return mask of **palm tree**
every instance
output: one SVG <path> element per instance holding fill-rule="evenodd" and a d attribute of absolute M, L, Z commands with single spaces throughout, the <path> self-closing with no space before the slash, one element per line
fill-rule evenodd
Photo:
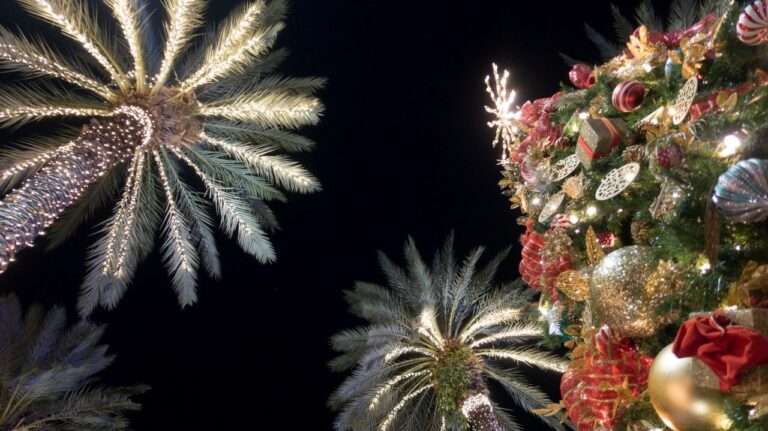
<path fill-rule="evenodd" d="M 123 413 L 138 410 L 140 406 L 131 400 L 131 396 L 146 391 L 143 387 L 124 388 L 94 385 L 94 376 L 109 366 L 114 358 L 106 355 L 107 346 L 98 344 L 104 329 L 83 321 L 67 329 L 66 312 L 58 306 L 44 313 L 39 306 L 33 306 L 23 315 L 16 296 L 0 297 L 0 431 L 41 431 L 122 430 L 129 426 Z"/>
<path fill-rule="evenodd" d="M 311 149 L 314 143 L 290 131 L 301 126 L 317 123 L 323 107 L 313 95 L 325 82 L 317 78 L 294 79 L 270 75 L 285 55 L 283 51 L 268 53 L 282 27 L 286 8 L 283 0 L 247 2 L 193 47 L 191 41 L 201 23 L 205 0 L 164 0 L 166 15 L 163 55 L 154 53 L 154 30 L 143 0 L 104 0 L 120 30 L 112 30 L 81 0 L 18 0 L 26 10 L 59 28 L 64 35 L 76 41 L 90 58 L 88 63 L 79 59 L 80 54 L 62 54 L 42 41 L 20 36 L 0 27 L 0 64 L 16 72 L 44 79 L 34 84 L 19 84 L 0 88 L 0 126 L 17 126 L 54 117 L 76 117 L 90 119 L 67 140 L 56 134 L 37 139 L 18 149 L 6 150 L 0 163 L 0 193 L 6 193 L 0 205 L 0 272 L 24 249 L 54 221 L 61 218 L 51 231 L 55 245 L 72 235 L 79 225 L 107 203 L 117 201 L 112 215 L 100 229 L 100 236 L 91 249 L 79 308 L 84 316 L 98 306 L 115 307 L 132 278 L 137 263 L 152 250 L 156 229 L 163 224 L 162 254 L 182 307 L 196 302 L 197 271 L 201 265 L 212 278 L 220 276 L 220 264 L 214 238 L 209 199 L 221 219 L 221 228 L 260 262 L 272 262 L 276 255 L 266 233 L 277 225 L 265 201 L 286 199 L 279 187 L 295 193 L 319 190 L 318 181 L 292 160 L 275 153 L 281 150 L 295 152 Z"/>
<path fill-rule="evenodd" d="M 518 372 L 503 365 L 521 364 L 562 372 L 567 364 L 560 358 L 525 344 L 542 336 L 542 328 L 528 312 L 533 292 L 513 285 L 494 286 L 494 276 L 508 250 L 495 257 L 483 269 L 477 269 L 484 248 L 473 249 L 460 266 L 454 259 L 453 240 L 450 236 L 441 251 L 437 253 L 430 268 L 425 264 L 411 239 L 405 243 L 406 270 L 399 267 L 381 253 L 380 262 L 389 286 L 359 282 L 346 295 L 352 312 L 367 321 L 368 325 L 339 332 L 332 339 L 332 347 L 341 354 L 329 364 L 335 371 L 354 370 L 331 397 L 329 405 L 340 412 L 335 422 L 336 430 L 464 430 L 469 426 L 478 431 L 519 429 L 514 419 L 491 400 L 488 382 L 494 381 L 509 394 L 516 403 L 526 411 L 550 406 L 551 402 L 542 391 L 526 383 Z M 555 417 L 541 417 L 546 424 L 556 429 L 563 429 Z"/>

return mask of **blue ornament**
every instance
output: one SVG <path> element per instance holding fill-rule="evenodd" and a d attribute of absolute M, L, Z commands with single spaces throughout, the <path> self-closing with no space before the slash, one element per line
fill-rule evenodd
<path fill-rule="evenodd" d="M 732 221 L 737 221 L 746 223 L 762 221 L 768 218 L 768 163 L 763 160 L 754 158 L 738 162 L 719 177 L 715 190 L 713 201 L 726 219 Z"/>
<path fill-rule="evenodd" d="M 669 56 L 666 61 L 664 69 L 664 74 L 668 79 L 679 78 L 682 76 L 682 64 L 676 63 L 672 60 L 672 56 Z M 676 52 L 678 58 L 683 58 L 683 54 L 681 49 L 678 49 Z"/>

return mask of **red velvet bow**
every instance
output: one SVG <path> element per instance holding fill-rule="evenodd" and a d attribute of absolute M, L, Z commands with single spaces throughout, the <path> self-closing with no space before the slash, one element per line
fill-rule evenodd
<path fill-rule="evenodd" d="M 700 317 L 688 320 L 681 327 L 676 337 L 673 347 L 673 351 L 678 357 L 683 358 L 693 356 L 707 364 L 718 377 L 721 391 L 728 391 L 739 382 L 740 374 L 746 370 L 757 365 L 768 364 L 768 339 L 755 330 L 736 325 L 730 325 L 731 321 L 719 311 L 712 315 Z"/>

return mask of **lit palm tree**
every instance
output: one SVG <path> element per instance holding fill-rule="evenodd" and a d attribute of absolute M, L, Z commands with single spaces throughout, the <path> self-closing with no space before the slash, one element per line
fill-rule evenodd
<path fill-rule="evenodd" d="M 79 311 L 86 316 L 98 306 L 115 307 L 130 281 L 138 262 L 151 251 L 158 226 L 163 224 L 163 257 L 182 306 L 195 303 L 198 268 L 202 265 L 211 277 L 219 277 L 220 267 L 207 196 L 221 219 L 221 228 L 261 262 L 274 261 L 275 253 L 266 233 L 277 224 L 265 201 L 285 199 L 280 187 L 292 192 L 318 191 L 319 183 L 298 164 L 274 152 L 310 150 L 314 143 L 289 131 L 318 121 L 323 108 L 313 94 L 325 81 L 317 78 L 283 78 L 269 75 L 284 56 L 283 51 L 268 52 L 283 25 L 284 1 L 248 1 L 192 49 L 189 45 L 202 20 L 205 0 L 166 0 L 165 40 L 162 55 L 153 55 L 153 30 L 142 0 L 105 0 L 120 30 L 114 33 L 80 0 L 18 0 L 27 10 L 54 25 L 83 48 L 98 69 L 78 60 L 77 55 L 62 55 L 42 41 L 20 36 L 0 27 L 0 65 L 19 73 L 48 79 L 38 83 L 0 87 L 0 126 L 16 126 L 53 117 L 90 118 L 71 140 L 62 142 L 60 137 L 40 138 L 20 149 L 6 151 L 0 165 L 0 185 L 6 194 L 0 205 L 0 271 L 4 270 L 20 249 L 27 247 L 54 221 L 61 218 L 51 231 L 55 244 L 73 234 L 78 226 L 106 203 L 116 200 L 114 212 L 90 251 Z M 112 41 L 111 34 L 122 35 L 121 42 Z M 197 183 L 205 189 L 205 196 L 195 190 Z"/>
<path fill-rule="evenodd" d="M 494 288 L 494 276 L 507 251 L 500 254 L 480 270 L 476 269 L 484 249 L 476 248 L 459 266 L 454 258 L 452 237 L 436 255 L 431 268 L 424 263 L 411 239 L 405 245 L 407 269 L 401 269 L 381 253 L 380 263 L 389 287 L 360 282 L 346 295 L 353 313 L 367 321 L 369 325 L 340 332 L 332 338 L 332 346 L 342 354 L 331 362 L 331 368 L 340 371 L 354 368 L 351 374 L 331 397 L 329 405 L 340 411 L 335 424 L 337 430 L 466 430 L 469 426 L 478 431 L 519 430 L 513 418 L 491 401 L 488 380 L 496 381 L 525 411 L 549 407 L 552 403 L 542 391 L 524 382 L 518 372 L 503 365 L 522 364 L 562 372 L 566 363 L 558 357 L 525 344 L 542 336 L 542 328 L 529 313 L 532 293 L 511 285 Z M 557 418 L 541 417 L 545 423 L 555 429 L 563 429 Z"/>
<path fill-rule="evenodd" d="M 124 416 L 126 412 L 138 410 L 140 406 L 131 400 L 131 396 L 143 392 L 143 387 L 123 388 L 94 385 L 94 376 L 103 370 L 112 362 L 113 358 L 106 355 L 107 346 L 98 344 L 104 329 L 87 322 L 81 322 L 67 329 L 66 314 L 62 308 L 53 308 L 46 313 L 36 306 L 31 307 L 23 316 L 18 300 L 14 296 L 0 297 L 0 431 L 42 431 L 121 430 L 127 428 L 128 422 Z"/>

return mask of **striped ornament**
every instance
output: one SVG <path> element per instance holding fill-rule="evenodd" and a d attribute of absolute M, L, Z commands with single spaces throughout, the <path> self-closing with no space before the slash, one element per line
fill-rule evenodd
<path fill-rule="evenodd" d="M 615 108 L 621 112 L 631 112 L 637 109 L 642 105 L 645 95 L 645 88 L 640 82 L 634 81 L 624 81 L 617 85 L 614 90 L 612 96 L 612 102 Z"/>
<path fill-rule="evenodd" d="M 716 186 L 713 201 L 723 216 L 730 221 L 737 221 L 746 223 L 763 221 L 768 217 L 768 163 L 763 160 L 755 158 L 741 161 L 721 175 Z"/>
<path fill-rule="evenodd" d="M 765 0 L 759 0 L 746 7 L 739 17 L 736 29 L 737 37 L 746 44 L 751 46 L 759 45 L 768 41 L 768 2 Z"/>

